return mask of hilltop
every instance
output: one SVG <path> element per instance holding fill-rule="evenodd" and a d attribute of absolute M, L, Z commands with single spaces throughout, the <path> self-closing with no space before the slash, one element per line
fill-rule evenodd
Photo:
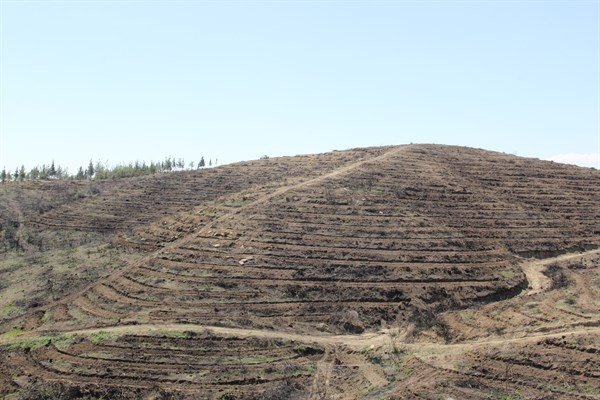
<path fill-rule="evenodd" d="M 102 181 L 40 181 L 4 184 L 0 188 L 2 235 L 0 262 L 0 344 L 5 344 L 0 357 L 0 394 L 75 393 L 67 399 L 101 394 L 113 398 L 138 398 L 144 396 L 230 398 L 453 398 L 457 399 L 600 398 L 599 298 L 600 230 L 600 171 L 465 147 L 433 145 L 406 145 L 346 150 L 316 155 L 264 159 L 214 168 Z"/>

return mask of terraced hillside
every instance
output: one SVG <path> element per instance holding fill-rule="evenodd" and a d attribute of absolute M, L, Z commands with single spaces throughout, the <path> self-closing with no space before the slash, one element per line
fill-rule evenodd
<path fill-rule="evenodd" d="M 0 186 L 0 256 L 3 260 L 2 278 L 4 282 L 12 282 L 9 286 L 0 281 L 0 299 L 6 304 L 0 308 L 0 330 L 9 328 L 11 324 L 1 324 L 7 319 L 18 317 L 27 311 L 33 312 L 53 301 L 78 291 L 100 277 L 106 276 L 121 266 L 121 259 L 127 258 L 131 264 L 139 256 L 130 252 L 152 250 L 207 223 L 218 213 L 230 211 L 245 201 L 246 192 L 250 196 L 295 182 L 299 182 L 310 177 L 383 152 L 386 148 L 371 148 L 304 156 L 257 160 L 211 169 L 159 174 L 136 178 L 94 181 L 42 181 L 11 183 Z M 210 208 L 203 212 L 190 213 L 196 206 L 210 204 Z M 232 193 L 240 199 L 228 202 L 222 197 Z M 106 248 L 113 242 L 119 247 Z M 138 231 L 132 236 L 132 231 L 136 226 Z"/>
<path fill-rule="evenodd" d="M 238 394 L 250 395 L 264 393 L 265 389 L 284 390 L 283 385 L 290 381 L 308 384 L 318 361 L 324 353 L 324 349 L 279 340 L 243 339 L 202 334 L 160 335 L 150 336 L 128 335 L 113 337 L 109 335 L 97 334 L 89 339 L 67 340 L 63 343 L 52 343 L 28 354 L 15 356 L 29 374 L 43 378 L 44 382 L 59 381 L 66 379 L 81 385 L 109 383 L 118 386 L 124 386 L 151 390 L 155 382 L 165 383 L 183 393 L 196 393 L 201 390 L 208 395 L 219 395 L 226 393 L 231 396 Z"/>
<path fill-rule="evenodd" d="M 110 184 L 100 181 L 105 186 L 109 188 L 89 197 L 54 208 L 31 221 L 35 225 L 52 229 L 70 229 L 99 232 L 115 232 L 124 231 L 194 207 L 228 194 L 238 193 L 246 189 L 264 186 L 273 188 L 294 180 L 304 180 L 367 157 L 377 155 L 386 149 L 383 148 L 371 148 L 306 156 L 286 157 L 237 163 L 216 168 L 158 174 L 142 177 L 115 180 Z"/>
<path fill-rule="evenodd" d="M 154 391 L 165 396 L 228 398 L 435 398 L 504 398 L 515 393 L 531 398 L 598 398 L 597 345 L 600 300 L 597 287 L 600 237 L 600 175 L 599 171 L 468 148 L 432 145 L 406 145 L 237 164 L 206 171 L 142 178 L 116 183 L 120 189 L 60 205 L 28 222 L 44 229 L 105 232 L 105 241 L 132 255 L 129 262 L 104 277 L 11 321 L 3 338 L 7 346 L 1 365 L 16 372 L 0 383 L 6 392 L 44 390 L 35 384 L 55 382 L 59 390 L 74 386 L 81 394 L 113 389 L 112 395 L 135 398 Z M 585 268 L 568 267 L 567 262 L 579 262 L 578 251 L 587 251 L 581 259 Z M 552 262 L 528 259 L 554 257 Z"/>

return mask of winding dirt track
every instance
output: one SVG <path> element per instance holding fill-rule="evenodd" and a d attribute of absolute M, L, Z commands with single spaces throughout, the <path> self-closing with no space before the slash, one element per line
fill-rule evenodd
<path fill-rule="evenodd" d="M 398 330 L 388 330 L 352 335 L 311 335 L 280 331 L 223 327 L 195 324 L 141 324 L 139 325 L 119 325 L 59 332 L 61 334 L 85 336 L 100 332 L 104 332 L 116 334 L 126 334 L 147 335 L 163 332 L 203 332 L 207 330 L 219 335 L 242 337 L 257 337 L 269 339 L 280 339 L 328 345 L 343 345 L 356 349 L 362 349 L 366 347 L 386 345 L 392 343 L 401 344 L 412 350 L 419 351 L 426 351 L 471 349 L 475 347 L 516 343 L 534 342 L 540 339 L 560 337 L 566 335 L 600 334 L 600 327 L 593 327 L 547 332 L 520 337 L 497 337 L 449 344 L 421 342 L 417 343 L 402 343 Z M 600 248 L 586 252 L 565 254 L 557 257 L 540 260 L 530 261 L 523 264 L 523 270 L 530 284 L 530 288 L 523 294 L 532 295 L 541 292 L 549 288 L 550 281 L 543 273 L 546 267 L 554 262 L 575 259 L 594 254 L 600 253 Z M 34 330 L 17 337 L 8 338 L 0 336 L 0 345 L 19 342 L 23 340 L 56 333 L 50 331 Z"/>
<path fill-rule="evenodd" d="M 529 283 L 529 288 L 521 294 L 527 296 L 538 294 L 549 289 L 552 283 L 549 277 L 543 274 L 543 273 L 548 266 L 556 262 L 565 261 L 582 257 L 587 255 L 591 255 L 600 253 L 600 248 L 582 253 L 570 253 L 551 258 L 522 263 L 522 269 Z"/>
<path fill-rule="evenodd" d="M 194 324 L 141 324 L 139 325 L 126 325 L 68 331 L 62 333 L 85 336 L 100 332 L 104 332 L 116 334 L 125 334 L 148 335 L 153 333 L 170 332 L 202 332 L 209 331 L 215 334 L 226 336 L 245 337 L 256 337 L 268 339 L 279 339 L 309 343 L 316 343 L 324 345 L 337 345 L 341 344 L 356 349 L 362 349 L 366 347 L 389 344 L 393 339 L 392 331 L 386 330 L 374 333 L 368 333 L 356 335 L 310 335 L 268 330 L 220 327 Z M 560 337 L 564 335 L 579 334 L 600 334 L 600 327 L 592 327 L 556 332 L 541 333 L 522 337 L 500 337 L 492 339 L 486 339 L 449 344 L 420 342 L 416 343 L 402 343 L 408 348 L 414 350 L 457 349 L 520 342 L 532 342 L 540 339 Z M 25 335 L 14 340 L 17 341 L 25 336 Z"/>

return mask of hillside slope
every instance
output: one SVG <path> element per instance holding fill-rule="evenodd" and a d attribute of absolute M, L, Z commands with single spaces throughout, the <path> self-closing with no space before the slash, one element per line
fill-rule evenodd
<path fill-rule="evenodd" d="M 600 248 L 600 175 L 599 171 L 469 148 L 437 145 L 406 145 L 235 164 L 200 173 L 175 173 L 120 182 L 94 196 L 63 203 L 23 223 L 34 229 L 99 233 L 122 253 L 126 264 L 83 287 L 68 291 L 7 324 L 5 329 L 18 327 L 23 338 L 68 332 L 93 336 L 81 342 L 49 341 L 30 356 L 13 351 L 3 365 L 22 366 L 22 373 L 4 384 L 8 390 L 33 385 L 32 375 L 85 388 L 101 383 L 122 390 L 152 390 L 156 383 L 169 393 L 246 397 L 282 394 L 286 387 L 302 398 L 366 398 L 365 382 L 379 389 L 370 392 L 408 399 L 403 382 L 414 378 L 408 369 L 431 370 L 432 378 L 421 381 L 423 393 L 442 393 L 436 375 L 448 381 L 450 353 L 439 359 L 408 355 L 386 347 L 388 340 L 417 347 L 485 338 L 498 333 L 516 334 L 519 327 L 506 321 L 525 310 L 524 296 L 546 298 L 552 289 L 541 283 L 528 292 L 532 274 L 547 267 L 524 268 L 524 257 L 544 258 Z M 598 327 L 596 292 L 574 273 L 564 273 L 588 295 L 580 310 L 571 310 L 571 326 Z M 385 332 L 371 352 L 356 354 L 338 347 L 346 342 L 326 335 L 368 335 Z M 186 327 L 195 332 L 211 326 L 239 336 L 242 328 L 256 332 L 221 349 L 229 334 L 218 340 L 220 333 L 182 334 Z M 486 398 L 487 393 L 501 393 L 502 384 L 455 390 L 466 398 Z M 474 351 L 451 362 L 506 359 L 515 361 L 515 357 Z M 526 322 L 550 333 L 565 329 L 540 317 Z M 329 339 L 296 348 L 289 339 L 319 335 Z M 487 325 L 462 319 L 465 310 L 489 321 Z M 278 341 L 254 337 L 259 332 L 270 332 Z M 597 279 L 597 258 L 592 258 L 591 280 Z M 591 366 L 578 370 L 594 382 L 599 378 L 587 372 Z M 147 334 L 163 326 L 166 333 L 158 337 Z M 593 350 L 593 340 L 588 338 L 580 345 Z M 390 374 L 381 358 L 393 361 Z M 328 389 L 328 381 L 336 380 L 337 390 Z M 471 380 L 486 373 L 473 371 Z M 140 348 L 153 350 L 133 355 Z M 194 342 L 203 350 L 190 348 Z"/>

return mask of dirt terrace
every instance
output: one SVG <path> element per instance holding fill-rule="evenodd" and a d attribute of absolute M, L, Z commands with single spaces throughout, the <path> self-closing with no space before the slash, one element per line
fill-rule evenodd
<path fill-rule="evenodd" d="M 71 203 L 42 215 L 36 223 L 60 229 L 104 229 L 121 232 L 112 241 L 122 248 L 147 252 L 145 256 L 97 282 L 39 309 L 24 320 L 38 335 L 65 332 L 87 336 L 108 332 L 125 334 L 129 341 L 146 342 L 146 329 L 214 330 L 214 335 L 258 336 L 263 340 L 317 342 L 310 354 L 289 353 L 283 343 L 264 351 L 296 358 L 287 368 L 272 375 L 257 367 L 233 379 L 228 368 L 218 368 L 219 360 L 208 366 L 206 375 L 189 377 L 175 362 L 155 376 L 136 364 L 116 376 L 111 365 L 118 364 L 119 353 L 102 353 L 106 360 L 90 371 L 87 358 L 98 343 L 66 344 L 70 358 L 64 359 L 53 341 L 25 355 L 17 352 L 4 363 L 28 366 L 10 385 L 27 386 L 34 367 L 48 371 L 41 379 L 79 385 L 109 383 L 115 387 L 150 388 L 152 382 L 176 392 L 249 398 L 269 392 L 282 394 L 275 382 L 312 398 L 435 398 L 441 392 L 452 398 L 476 399 L 521 392 L 528 398 L 594 398 L 598 377 L 590 373 L 597 365 L 598 294 L 596 288 L 598 260 L 593 250 L 577 261 L 588 267 L 565 267 L 567 259 L 555 259 L 556 266 L 530 261 L 527 257 L 545 258 L 600 247 L 600 175 L 597 171 L 467 148 L 430 145 L 413 145 L 320 155 L 320 167 L 292 168 L 287 182 L 278 171 L 264 180 L 266 163 L 283 167 L 291 160 L 272 159 L 245 166 L 229 176 L 235 181 L 230 191 L 218 189 L 193 201 L 190 187 L 213 187 L 226 168 L 216 168 L 206 175 L 168 174 L 191 182 L 171 187 L 173 202 L 164 207 L 136 201 L 138 195 L 149 203 L 161 184 L 151 185 L 150 192 L 123 192 L 123 197 L 104 195 Z M 570 332 L 591 357 L 580 360 L 571 348 L 552 345 L 561 332 Z M 92 209 L 104 216 L 117 215 L 129 222 L 121 226 L 108 216 L 99 224 Z M 137 362 L 148 360 L 148 371 L 158 361 L 144 351 Z M 203 361 L 188 360 L 197 373 Z M 137 203 L 128 215 L 128 202 Z"/>
<path fill-rule="evenodd" d="M 0 365 L 13 379 L 3 383 L 4 390 L 21 386 L 29 387 L 36 382 L 57 382 L 90 391 L 121 389 L 124 398 L 136 398 L 158 387 L 186 398 L 193 398 L 199 394 L 208 398 L 308 398 L 321 399 L 338 398 L 435 399 L 439 398 L 470 399 L 598 399 L 600 376 L 596 372 L 600 364 L 600 324 L 579 319 L 581 323 L 549 326 L 530 324 L 536 331 L 507 330 L 499 335 L 495 328 L 502 327 L 502 320 L 487 328 L 491 331 L 469 340 L 458 338 L 447 344 L 436 341 L 409 341 L 405 331 L 387 329 L 379 332 L 347 335 L 305 334 L 259 329 L 215 327 L 186 324 L 121 325 L 64 332 L 47 336 L 49 332 L 33 331 L 14 338 L 1 338 L 0 343 L 15 350 L 3 353 Z M 581 290 L 574 278 L 557 287 L 555 278 L 538 292 L 532 288 L 515 297 L 470 311 L 490 316 L 496 315 L 489 307 L 518 312 L 532 299 L 548 301 L 563 291 Z M 600 263 L 600 250 L 548 259 L 542 272 L 554 277 L 561 271 L 586 269 L 597 280 Z M 540 261 L 528 261 L 522 266 L 539 265 Z M 597 297 L 581 301 L 598 301 Z"/>
<path fill-rule="evenodd" d="M 32 224 L 49 229 L 72 229 L 88 231 L 113 232 L 127 231 L 134 227 L 146 224 L 171 215 L 183 210 L 188 210 L 228 194 L 237 193 L 249 188 L 265 186 L 272 188 L 285 184 L 291 180 L 304 180 L 367 157 L 373 156 L 385 151 L 385 148 L 368 148 L 306 156 L 284 157 L 232 164 L 216 168 L 210 168 L 191 171 L 158 174 L 136 178 L 121 179 L 108 182 L 101 182 L 97 195 L 84 198 L 53 209 L 32 220 Z"/>
<path fill-rule="evenodd" d="M 100 326 L 116 319 L 141 323 L 197 323 L 228 326 L 254 326 L 263 328 L 355 333 L 390 325 L 405 326 L 423 313 L 465 307 L 513 296 L 523 290 L 527 283 L 518 265 L 516 254 L 547 254 L 568 249 L 598 246 L 599 240 L 595 233 L 598 211 L 590 205 L 598 200 L 598 175 L 552 163 L 527 161 L 503 155 L 435 146 L 396 147 L 382 154 L 295 184 L 249 194 L 235 208 L 222 205 L 236 200 L 235 196 L 194 210 L 186 218 L 203 218 L 208 207 L 215 211 L 206 223 L 195 225 L 195 230 L 182 234 L 144 261 L 90 288 L 71 302 L 55 326 Z M 494 170 L 499 162 L 503 165 L 495 175 L 504 177 L 501 191 L 490 185 L 491 174 L 474 172 Z M 465 164 L 479 164 L 468 179 L 464 179 Z M 575 187 L 568 172 L 582 174 L 580 187 Z M 525 190 L 533 191 L 535 195 L 525 199 Z M 177 222 L 170 226 L 177 232 Z"/>

